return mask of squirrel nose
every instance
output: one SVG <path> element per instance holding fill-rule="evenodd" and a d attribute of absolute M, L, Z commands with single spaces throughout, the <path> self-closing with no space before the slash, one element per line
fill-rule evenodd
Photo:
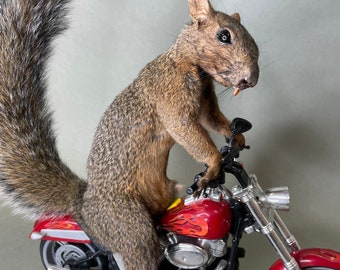
<path fill-rule="evenodd" d="M 251 71 L 244 74 L 243 78 L 238 82 L 237 87 L 238 88 L 241 90 L 251 87 L 254 87 L 257 83 L 259 75 L 259 70 L 257 67 Z"/>

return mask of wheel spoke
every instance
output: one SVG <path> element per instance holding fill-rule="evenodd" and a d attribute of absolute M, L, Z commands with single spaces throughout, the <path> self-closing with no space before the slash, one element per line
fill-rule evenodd
<path fill-rule="evenodd" d="M 46 269 L 51 265 L 52 266 L 62 267 L 66 264 L 66 269 L 72 269 L 72 265 L 78 264 L 83 265 L 84 269 L 93 270 L 102 270 L 107 269 L 108 264 L 108 260 L 107 256 L 101 256 L 99 250 L 93 245 L 89 244 L 69 243 L 70 242 L 42 240 L 40 247 L 40 252 L 42 261 Z M 71 268 L 67 265 L 69 264 Z"/>

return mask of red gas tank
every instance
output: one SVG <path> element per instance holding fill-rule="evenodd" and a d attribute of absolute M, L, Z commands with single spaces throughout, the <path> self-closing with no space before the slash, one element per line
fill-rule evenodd
<path fill-rule="evenodd" d="M 184 199 L 177 199 L 168 209 L 161 220 L 161 227 L 167 230 L 178 234 L 196 238 L 208 239 L 210 240 L 219 239 L 227 235 L 231 226 L 232 217 L 229 203 L 225 200 L 222 199 L 218 202 L 214 201 L 209 198 L 194 200 L 188 203 L 184 203 Z"/>

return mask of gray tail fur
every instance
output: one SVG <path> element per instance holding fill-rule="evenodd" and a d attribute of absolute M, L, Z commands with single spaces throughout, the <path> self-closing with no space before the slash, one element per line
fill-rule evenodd
<path fill-rule="evenodd" d="M 87 183 L 80 179 L 61 161 L 56 148 L 55 137 L 51 128 L 52 124 L 51 114 L 47 111 L 45 97 L 46 87 L 45 68 L 51 49 L 51 41 L 62 31 L 66 28 L 65 16 L 67 12 L 68 0 L 0 0 L 0 200 L 15 207 L 15 212 L 20 212 L 31 218 L 43 212 L 62 212 L 75 213 L 78 209 Z"/>

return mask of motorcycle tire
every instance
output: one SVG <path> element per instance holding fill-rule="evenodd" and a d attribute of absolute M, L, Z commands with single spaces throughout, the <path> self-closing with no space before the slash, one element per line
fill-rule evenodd
<path fill-rule="evenodd" d="M 91 270 L 104 270 L 108 269 L 108 261 L 107 257 L 103 256 L 93 256 L 98 250 L 94 245 L 88 244 L 83 244 L 67 242 L 44 240 L 40 241 L 40 255 L 43 264 L 46 270 L 51 266 L 58 268 L 74 270 L 78 269 Z M 69 266 L 81 261 L 83 262 L 75 267 Z"/>
<path fill-rule="evenodd" d="M 336 269 L 331 268 L 319 267 L 309 267 L 307 268 L 302 269 L 305 270 L 338 270 Z"/>

